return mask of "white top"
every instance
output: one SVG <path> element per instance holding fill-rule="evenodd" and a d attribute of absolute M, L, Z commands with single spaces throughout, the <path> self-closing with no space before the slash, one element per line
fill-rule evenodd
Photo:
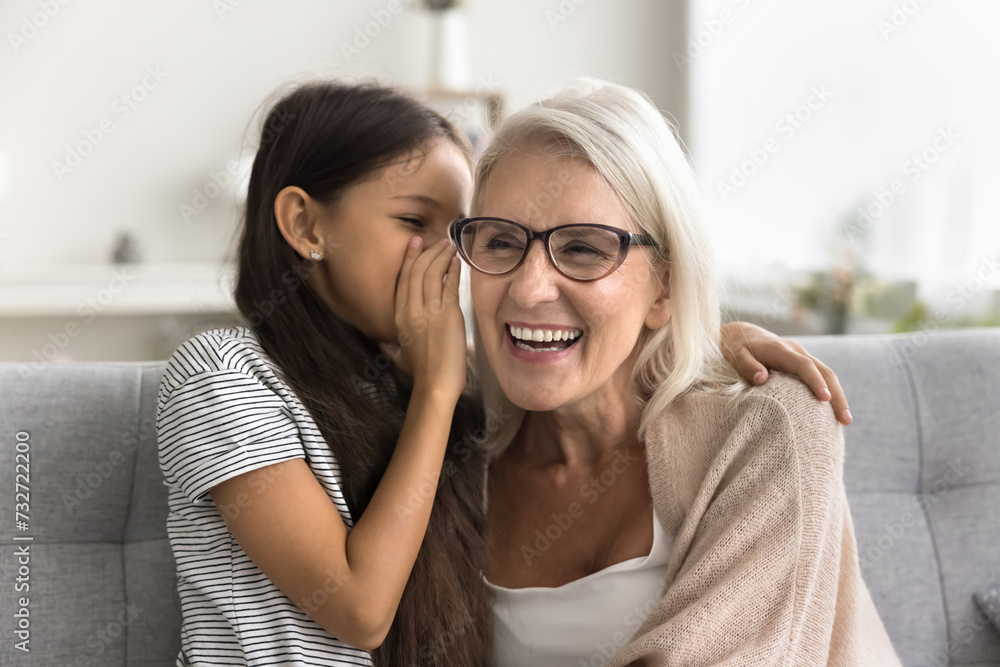
<path fill-rule="evenodd" d="M 653 543 L 650 554 L 618 563 L 582 578 L 554 588 L 538 587 L 510 589 L 488 583 L 494 595 L 493 608 L 495 633 L 494 646 L 494 667 L 582 667 L 605 664 L 623 646 L 628 642 L 645 619 L 659 604 L 673 540 L 663 528 L 654 511 L 653 526 Z"/>
<path fill-rule="evenodd" d="M 169 491 L 168 535 L 176 562 L 182 614 L 181 649 L 176 665 L 372 665 L 370 654 L 336 640 L 287 597 L 256 567 L 232 536 L 208 491 L 224 480 L 283 461 L 304 458 L 349 529 L 354 525 L 340 488 L 340 468 L 313 420 L 295 395 L 274 373 L 271 364 L 250 329 L 240 327 L 203 332 L 177 348 L 167 365 L 159 390 L 157 412 L 159 460 Z"/>

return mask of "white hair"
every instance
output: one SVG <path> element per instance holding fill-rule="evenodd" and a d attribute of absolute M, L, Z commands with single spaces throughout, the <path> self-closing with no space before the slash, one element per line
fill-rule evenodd
<path fill-rule="evenodd" d="M 515 113 L 503 121 L 477 164 L 473 210 L 478 212 L 489 176 L 504 157 L 527 149 L 584 159 L 608 182 L 643 233 L 653 238 L 660 251 L 656 261 L 668 262 L 671 317 L 666 326 L 656 330 L 644 329 L 637 343 L 639 354 L 633 373 L 637 398 L 643 406 L 638 436 L 642 439 L 652 420 L 677 397 L 693 389 L 725 388 L 735 396 L 745 386 L 723 358 L 720 349 L 721 316 L 713 261 L 704 228 L 700 190 L 693 171 L 673 129 L 647 96 L 630 88 L 590 78 L 578 78 L 546 99 Z M 486 406 L 498 407 L 515 418 L 506 420 L 487 446 L 495 457 L 512 441 L 525 415 L 504 395 L 483 351 L 478 326 L 475 322 L 476 364 Z"/>

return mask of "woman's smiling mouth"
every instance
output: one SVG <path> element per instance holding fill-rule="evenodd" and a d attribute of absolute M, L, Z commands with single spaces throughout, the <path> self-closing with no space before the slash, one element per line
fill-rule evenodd
<path fill-rule="evenodd" d="M 541 326 L 531 327 L 506 324 L 505 329 L 511 344 L 516 348 L 532 354 L 559 352 L 564 351 L 576 344 L 584 334 L 582 329 L 571 327 L 561 327 Z"/>

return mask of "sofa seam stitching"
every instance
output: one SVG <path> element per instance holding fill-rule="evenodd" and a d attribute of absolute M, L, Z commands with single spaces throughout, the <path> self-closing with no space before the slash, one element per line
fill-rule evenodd
<path fill-rule="evenodd" d="M 129 496 L 129 504 L 126 512 L 124 533 L 122 537 L 122 548 L 121 553 L 122 563 L 123 585 L 126 608 L 128 608 L 129 598 L 126 551 L 127 544 L 126 539 L 132 510 L 135 500 L 135 483 L 139 459 L 141 455 L 141 447 L 137 447 L 133 467 Z M 141 428 L 143 401 L 143 389 L 145 377 L 145 370 L 141 368 L 137 369 L 138 376 L 137 391 L 137 409 L 135 426 L 137 435 L 141 433 Z M 124 657 L 127 665 L 129 661 L 129 628 L 126 624 L 123 629 Z"/>
<path fill-rule="evenodd" d="M 922 409 L 912 371 L 912 360 L 908 358 L 903 366 L 904 374 L 913 405 L 918 449 L 918 469 L 917 492 L 918 497 L 922 499 L 924 492 L 924 450 L 925 442 L 922 424 Z M 946 646 L 946 654 L 951 644 L 951 617 L 945 593 L 945 586 L 936 534 L 934 530 L 930 515 L 927 511 L 926 504 L 918 500 L 918 505 L 927 525 L 940 589 L 940 596 L 944 617 Z M 952 665 L 950 655 L 947 663 Z"/>
<path fill-rule="evenodd" d="M 848 488 L 847 492 L 850 496 L 882 494 L 891 495 L 914 495 L 913 490 L 887 489 L 874 489 L 870 488 L 864 489 L 852 489 Z M 984 481 L 961 484 L 957 483 L 949 487 L 949 493 L 961 489 L 984 487 L 1000 486 L 1000 481 L 985 480 Z"/>

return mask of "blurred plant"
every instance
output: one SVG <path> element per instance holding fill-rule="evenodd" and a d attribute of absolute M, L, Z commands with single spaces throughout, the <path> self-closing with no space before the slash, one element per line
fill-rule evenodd
<path fill-rule="evenodd" d="M 927 329 L 932 319 L 928 306 L 923 302 L 917 301 L 905 315 L 894 322 L 893 333 L 903 333 Z M 971 316 L 965 316 L 958 318 L 950 318 L 946 315 L 940 315 L 932 321 L 935 325 L 948 329 L 986 327 L 1000 327 L 1000 313 L 990 313 L 985 315 Z"/>
<path fill-rule="evenodd" d="M 862 265 L 858 254 L 851 246 L 839 246 L 829 271 L 814 273 L 806 284 L 792 287 L 797 306 L 816 312 L 826 321 L 825 334 L 843 334 L 847 332 L 850 317 L 855 314 L 861 314 L 866 308 L 870 295 L 878 290 L 878 284 Z"/>
<path fill-rule="evenodd" d="M 955 328 L 993 327 L 1000 327 L 1000 314 L 989 314 L 978 316 L 968 316 L 956 319 L 953 324 Z"/>
<path fill-rule="evenodd" d="M 928 306 L 923 302 L 917 301 L 911 307 L 907 313 L 902 317 L 895 321 L 893 328 L 893 333 L 901 333 L 920 330 L 920 324 L 927 320 L 928 312 Z"/>
<path fill-rule="evenodd" d="M 829 269 L 812 274 L 808 281 L 792 288 L 796 306 L 814 312 L 826 321 L 825 334 L 847 334 L 852 318 L 865 317 L 872 318 L 877 327 L 892 321 L 892 332 L 899 333 L 922 330 L 929 326 L 951 328 L 1000 326 L 1000 302 L 996 302 L 992 312 L 982 315 L 960 316 L 956 313 L 931 312 L 926 303 L 915 300 L 917 284 L 911 281 L 888 283 L 878 279 L 864 267 L 864 258 L 871 243 L 870 236 L 859 229 L 855 212 L 845 215 L 831 244 L 832 259 Z M 872 322 L 859 323 L 859 329 L 871 328 Z"/>
<path fill-rule="evenodd" d="M 905 292 L 899 291 L 899 286 L 890 285 L 880 280 L 866 268 L 864 259 L 867 249 L 868 242 L 864 235 L 858 235 L 856 228 L 857 223 L 854 212 L 845 215 L 831 244 L 831 262 L 828 270 L 814 273 L 806 283 L 793 288 L 797 306 L 813 311 L 826 321 L 825 334 L 846 334 L 852 318 L 874 315 L 884 317 L 887 304 L 902 299 L 907 300 Z"/>

